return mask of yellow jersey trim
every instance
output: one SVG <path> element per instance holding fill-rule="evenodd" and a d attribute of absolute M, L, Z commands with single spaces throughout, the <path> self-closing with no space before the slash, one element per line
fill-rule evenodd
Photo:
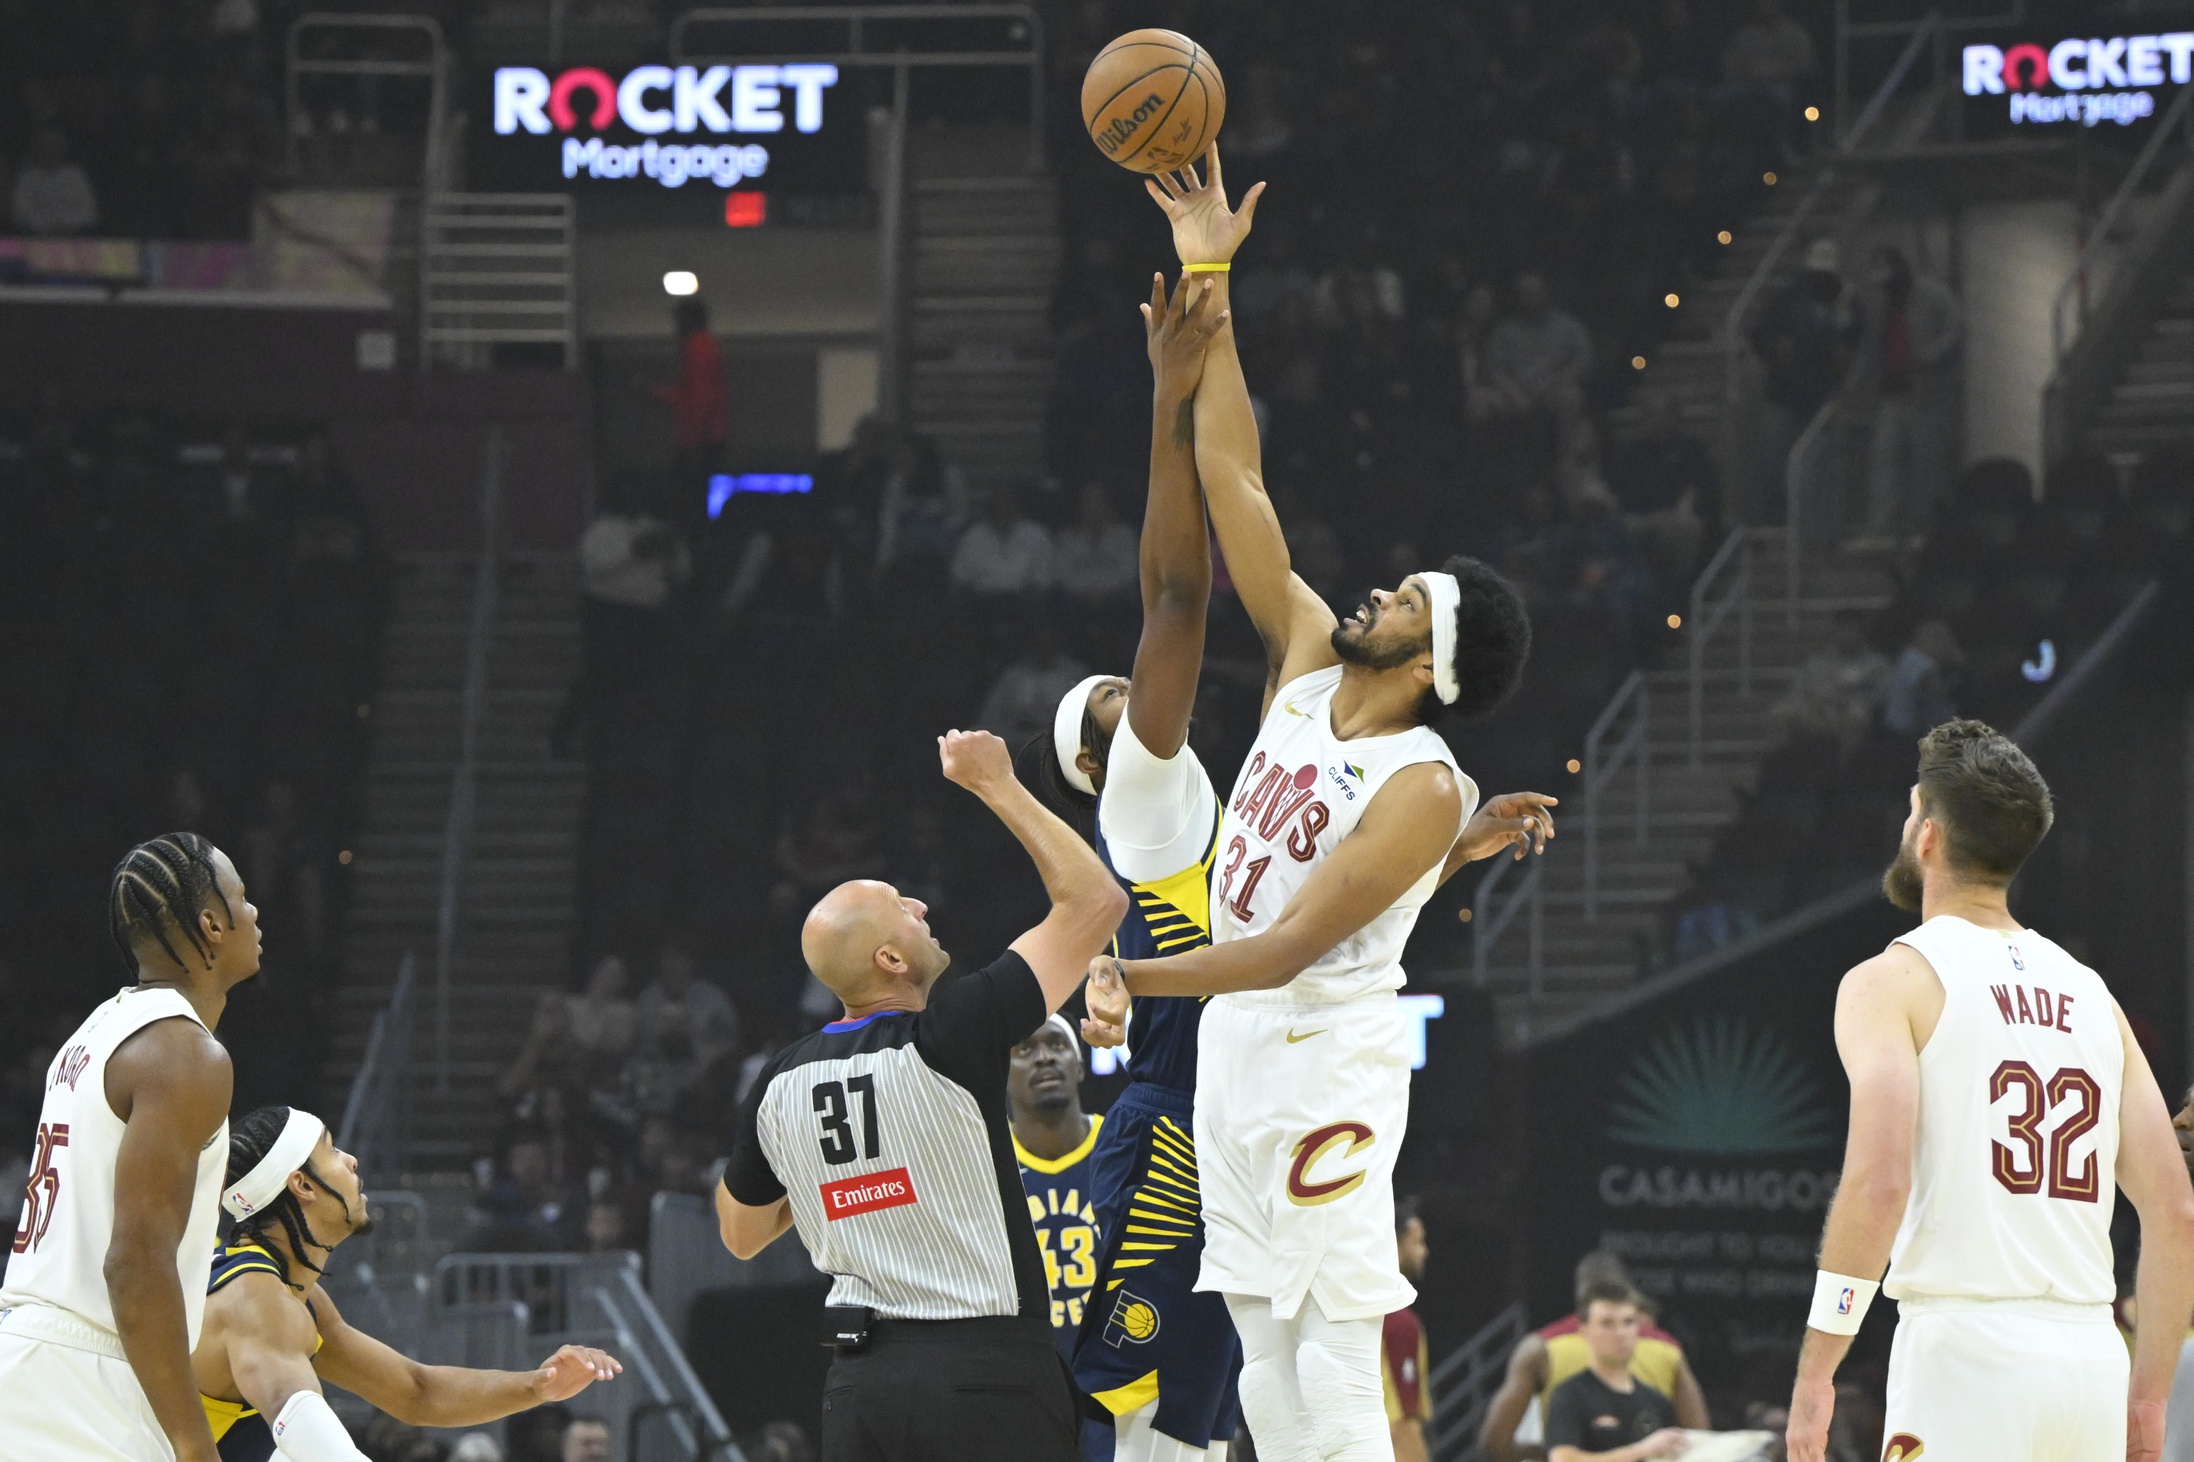
<path fill-rule="evenodd" d="M 1120 1387 L 1108 1391 L 1092 1393 L 1092 1399 L 1102 1404 L 1116 1416 L 1134 1413 L 1157 1399 L 1159 1395 L 1159 1377 L 1157 1369 L 1153 1369 L 1143 1376 Z"/>
<path fill-rule="evenodd" d="M 1057 1159 L 1043 1159 L 1032 1154 L 1023 1146 L 1017 1134 L 1012 1134 L 1013 1147 L 1018 1161 L 1030 1170 L 1048 1175 L 1056 1175 L 1086 1160 L 1096 1144 L 1103 1120 L 1103 1116 L 1090 1116 L 1088 1130 L 1082 1142 L 1069 1152 Z"/>

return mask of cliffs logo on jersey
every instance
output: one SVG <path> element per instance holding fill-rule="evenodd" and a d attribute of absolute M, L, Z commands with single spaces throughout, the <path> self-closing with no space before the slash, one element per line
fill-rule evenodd
<path fill-rule="evenodd" d="M 1889 1439 L 1885 1447 L 1883 1462 L 1910 1462 L 1924 1453 L 1924 1444 L 1916 1437 L 1909 1434 L 1896 1434 Z"/>
<path fill-rule="evenodd" d="M 819 1185 L 826 1220 L 835 1221 L 860 1214 L 918 1203 L 908 1170 L 903 1167 L 883 1172 L 838 1180 Z"/>
<path fill-rule="evenodd" d="M 1372 1127 L 1357 1121 L 1343 1121 L 1315 1129 L 1296 1142 L 1287 1182 L 1288 1201 L 1297 1206 L 1316 1206 L 1338 1200 L 1362 1185 L 1367 1174 L 1362 1170 L 1321 1179 L 1311 1177 L 1311 1168 L 1327 1155 L 1339 1148 L 1341 1157 L 1351 1156 L 1376 1140 Z"/>
<path fill-rule="evenodd" d="M 1117 1349 L 1128 1343 L 1141 1344 L 1151 1341 L 1159 1333 L 1161 1322 L 1158 1308 L 1150 1302 L 1124 1289 L 1119 1292 L 1102 1334 L 1105 1343 Z"/>

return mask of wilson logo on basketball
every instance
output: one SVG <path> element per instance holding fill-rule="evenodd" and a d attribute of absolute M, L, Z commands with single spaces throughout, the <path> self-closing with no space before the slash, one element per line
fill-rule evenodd
<path fill-rule="evenodd" d="M 1133 112 L 1125 116 L 1115 118 L 1101 130 L 1093 134 L 1093 138 L 1108 155 L 1117 152 L 1123 143 L 1130 139 L 1150 117 L 1163 107 L 1162 99 L 1157 94 L 1149 94 L 1138 104 Z"/>
<path fill-rule="evenodd" d="M 1361 1170 L 1327 1179 L 1312 1179 L 1310 1169 L 1329 1153 L 1340 1147 L 1342 1157 L 1350 1156 L 1375 1141 L 1373 1129 L 1359 1121 L 1344 1121 L 1314 1129 L 1295 1144 L 1287 1185 L 1288 1201 L 1297 1206 L 1317 1206 L 1337 1200 L 1361 1186 L 1367 1174 Z"/>
<path fill-rule="evenodd" d="M 1909 1462 L 1924 1453 L 1924 1444 L 1917 1438 L 1909 1434 L 1897 1434 L 1888 1439 L 1885 1449 L 1882 1462 Z"/>
<path fill-rule="evenodd" d="M 902 1167 L 883 1172 L 838 1180 L 819 1185 L 826 1220 L 835 1221 L 860 1214 L 914 1204 L 918 1202 L 907 1168 Z"/>

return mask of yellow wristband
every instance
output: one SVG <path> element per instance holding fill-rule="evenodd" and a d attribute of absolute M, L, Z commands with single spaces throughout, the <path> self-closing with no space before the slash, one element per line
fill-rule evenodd
<path fill-rule="evenodd" d="M 1183 266 L 1183 273 L 1229 272 L 1231 268 L 1230 262 L 1187 264 Z"/>

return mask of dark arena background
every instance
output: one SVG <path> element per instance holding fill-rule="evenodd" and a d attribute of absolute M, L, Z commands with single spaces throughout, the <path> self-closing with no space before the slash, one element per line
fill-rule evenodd
<path fill-rule="evenodd" d="M 1135 307 L 1174 252 L 1140 182 L 1092 147 L 1074 103 L 1097 49 L 1143 25 L 1193 34 L 1225 72 L 1228 183 L 1269 182 L 1232 300 L 1272 490 L 1301 577 L 1338 607 L 1456 550 L 1493 562 L 1524 591 L 1537 635 L 1522 694 L 1451 744 L 1480 787 L 1556 793 L 1560 836 L 1541 860 L 1470 867 L 1425 909 L 1404 959 L 1424 1038 L 1398 1180 L 1427 1224 L 1433 1459 L 1480 1458 L 1479 1421 L 1519 1338 L 1568 1312 L 1576 1260 L 1611 1249 L 1688 1353 L 1719 1429 L 1780 1425 L 1843 1145 L 1846 1087 L 1829 1024 L 1838 977 L 1908 925 L 1876 887 L 1900 837 L 1918 735 L 1955 713 L 2011 730 L 2053 783 L 2058 824 L 2012 890 L 2012 909 L 2104 975 L 2173 1097 L 2189 1084 L 2194 1002 L 2194 5 L 1892 0 L 1174 0 L 685 9 L 669 0 L 437 0 L 315 9 L 296 0 L 0 0 L 0 1009 L 0 1192 L 21 1186 L 56 1045 L 124 978 L 104 921 L 107 870 L 135 842 L 190 827 L 232 852 L 263 914 L 265 969 L 228 1007 L 237 1115 L 270 1101 L 318 1111 L 361 1163 L 378 1222 L 327 1273 L 350 1322 L 427 1361 L 526 1369 L 566 1340 L 609 1348 L 622 1379 L 472 1433 L 413 1430 L 331 1395 L 374 1462 L 561 1458 L 573 1414 L 601 1415 L 625 1462 L 811 1460 L 827 1352 L 815 1342 L 824 1283 L 793 1238 L 744 1263 L 723 1250 L 710 1200 L 740 1097 L 773 1053 L 840 1010 L 800 961 L 801 914 L 840 879 L 878 876 L 926 900 L 946 947 L 984 959 L 1043 912 L 1029 864 L 981 806 L 938 776 L 935 737 L 955 725 L 1041 740 L 1064 689 L 1132 657 L 1151 381 Z M 1222 571 L 1191 740 L 1224 790 L 1255 733 L 1265 662 Z M 1832 1457 L 1873 1462 L 1892 1304 L 1859 1337 Z M 1095 1113 L 1124 1081 L 1100 1051 L 1082 1089 Z M 2130 1277 L 2136 1225 L 2119 1205 L 2120 1272 Z"/>

